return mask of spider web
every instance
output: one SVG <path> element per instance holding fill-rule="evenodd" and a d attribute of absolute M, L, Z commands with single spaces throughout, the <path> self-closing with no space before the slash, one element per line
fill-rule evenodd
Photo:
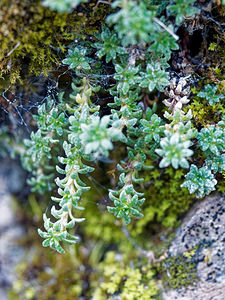
<path fill-rule="evenodd" d="M 74 76 L 75 76 L 73 71 L 69 70 L 63 66 L 58 66 L 55 71 L 51 72 L 48 77 L 41 75 L 32 77 L 28 80 L 26 85 L 10 86 L 0 94 L 0 128 L 2 124 L 9 124 L 11 128 L 16 129 L 21 128 L 29 133 L 30 133 L 35 125 L 32 121 L 32 115 L 37 112 L 37 108 L 49 98 L 50 98 L 54 101 L 54 105 L 57 105 L 57 95 L 59 91 L 70 93 L 71 91 L 71 82 Z M 86 76 L 91 85 L 94 86 L 100 85 L 103 91 L 107 91 L 109 84 L 112 80 L 114 74 L 112 74 L 112 67 L 104 65 L 101 74 L 97 74 L 91 73 L 82 75 Z M 100 104 L 102 110 L 107 109 L 107 104 L 112 97 L 110 96 L 103 97 L 96 94 L 94 104 Z"/>
<path fill-rule="evenodd" d="M 30 79 L 26 88 L 21 88 L 19 85 L 15 88 L 10 86 L 8 89 L 3 91 L 0 96 L 0 123 L 7 123 L 11 127 L 15 129 L 19 127 L 23 127 L 29 132 L 31 131 L 32 123 L 32 116 L 36 111 L 39 105 L 45 102 L 47 98 L 51 97 L 54 101 L 56 99 L 57 87 L 57 81 L 53 79 L 41 76 Z"/>

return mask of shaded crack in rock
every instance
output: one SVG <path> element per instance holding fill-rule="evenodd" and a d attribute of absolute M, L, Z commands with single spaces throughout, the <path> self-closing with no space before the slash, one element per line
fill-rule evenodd
<path fill-rule="evenodd" d="M 225 196 L 217 195 L 206 198 L 202 200 L 198 200 L 186 216 L 177 231 L 174 239 L 169 249 L 169 254 L 173 257 L 182 254 L 194 249 L 194 254 L 190 260 L 196 264 L 197 275 L 198 279 L 196 283 L 192 286 L 178 290 L 171 290 L 163 292 L 163 300 L 225 300 Z"/>

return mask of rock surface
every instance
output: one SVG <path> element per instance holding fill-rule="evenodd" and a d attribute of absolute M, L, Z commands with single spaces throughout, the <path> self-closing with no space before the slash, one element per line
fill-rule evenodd
<path fill-rule="evenodd" d="M 194 249 L 194 254 L 191 259 L 196 265 L 198 279 L 194 285 L 185 289 L 177 290 L 169 290 L 163 294 L 163 300 L 225 300 L 225 196 L 216 195 L 211 197 L 207 197 L 202 200 L 198 200 L 186 216 L 177 231 L 176 236 L 169 249 L 169 255 L 174 256 L 185 253 L 190 250 Z"/>
<path fill-rule="evenodd" d="M 16 172 L 14 168 L 12 178 L 9 171 L 10 166 L 5 162 L 0 162 L 0 205 L 1 209 L 0 226 L 0 299 L 4 300 L 8 299 L 7 293 L 7 289 L 11 286 L 16 277 L 14 269 L 17 263 L 18 263 L 22 260 L 24 252 L 23 248 L 17 244 L 17 240 L 24 235 L 24 230 L 21 224 L 18 222 L 12 207 L 13 200 L 10 194 L 10 189 L 18 191 L 18 182 L 20 182 L 16 176 Z M 15 183 L 12 182 L 15 180 Z"/>

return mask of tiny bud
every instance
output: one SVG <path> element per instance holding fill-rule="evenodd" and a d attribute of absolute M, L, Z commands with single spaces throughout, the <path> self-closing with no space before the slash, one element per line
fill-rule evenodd
<path fill-rule="evenodd" d="M 174 98 L 178 103 L 180 100 L 180 96 L 179 95 L 175 95 Z"/>
<path fill-rule="evenodd" d="M 182 107 L 182 103 L 180 101 L 176 103 L 178 104 L 175 105 L 175 109 L 179 109 L 179 111 Z"/>
<path fill-rule="evenodd" d="M 182 89 L 182 84 L 181 86 L 180 82 L 175 90 L 175 94 L 179 95 L 181 93 Z"/>
<path fill-rule="evenodd" d="M 188 96 L 185 96 L 181 98 L 180 101 L 182 104 L 187 104 L 190 100 L 186 97 Z"/>
<path fill-rule="evenodd" d="M 172 90 L 170 90 L 169 95 L 170 98 L 174 98 L 174 91 Z"/>
<path fill-rule="evenodd" d="M 169 107 L 173 104 L 167 100 L 169 100 L 170 99 L 166 99 L 162 101 L 164 105 L 165 104 L 168 108 Z"/>
<path fill-rule="evenodd" d="M 80 104 L 84 102 L 83 99 L 82 99 L 80 94 L 77 94 L 76 97 L 76 101 L 79 105 Z"/>
<path fill-rule="evenodd" d="M 173 78 L 171 81 L 170 87 L 171 89 L 175 89 L 176 85 L 176 78 Z"/>
<path fill-rule="evenodd" d="M 181 85 L 183 88 L 187 83 L 187 82 L 184 78 L 180 78 L 178 85 Z"/>
<path fill-rule="evenodd" d="M 178 123 L 177 125 L 176 123 L 173 128 L 175 132 L 176 131 L 177 131 L 179 127 Z"/>

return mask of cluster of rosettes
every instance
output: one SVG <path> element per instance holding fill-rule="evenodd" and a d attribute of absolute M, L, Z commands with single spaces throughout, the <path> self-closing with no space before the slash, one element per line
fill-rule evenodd
<path fill-rule="evenodd" d="M 181 77 L 177 84 L 177 79 L 175 78 L 172 79 L 170 85 L 170 86 L 165 92 L 165 94 L 170 98 L 163 100 L 163 102 L 169 109 L 173 111 L 176 109 L 177 109 L 181 110 L 183 105 L 183 104 L 187 104 L 190 100 L 189 101 L 188 97 L 190 93 L 190 88 L 187 84 L 186 78 L 182 77 Z"/>

